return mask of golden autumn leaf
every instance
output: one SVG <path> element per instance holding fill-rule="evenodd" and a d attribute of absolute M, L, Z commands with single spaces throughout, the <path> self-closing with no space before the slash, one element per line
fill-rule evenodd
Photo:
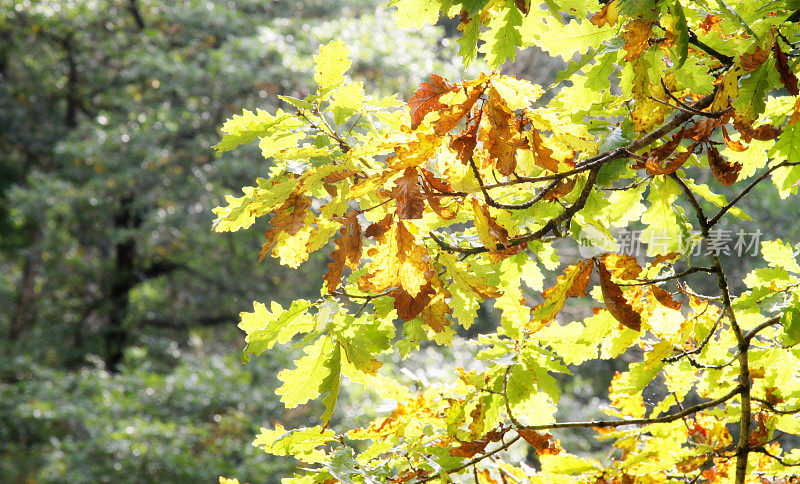
<path fill-rule="evenodd" d="M 370 266 L 371 270 L 366 278 L 374 292 L 381 292 L 392 287 L 400 286 L 413 297 L 417 295 L 428 282 L 427 274 L 429 269 L 427 249 L 417 244 L 415 238 L 406 227 L 403 221 L 397 221 L 383 234 L 378 239 L 378 244 L 367 251 L 367 255 L 372 259 Z"/>
<path fill-rule="evenodd" d="M 746 150 L 747 146 L 740 141 L 733 141 L 730 137 L 726 128 L 723 125 L 722 130 L 723 136 L 726 146 L 730 149 L 735 152 L 742 152 Z"/>
<path fill-rule="evenodd" d="M 643 269 L 639 264 L 635 257 L 625 254 L 606 253 L 601 258 L 601 259 L 605 267 L 610 271 L 613 276 L 623 280 L 633 280 L 637 278 Z"/>
<path fill-rule="evenodd" d="M 636 60 L 649 46 L 649 40 L 652 34 L 652 23 L 639 19 L 629 22 L 625 27 L 625 32 L 622 36 L 627 42 L 622 46 L 627 52 L 625 59 L 630 62 Z"/>
<path fill-rule="evenodd" d="M 459 123 L 472 108 L 483 93 L 485 89 L 485 85 L 479 85 L 472 88 L 464 101 L 459 103 L 447 106 L 443 109 L 439 110 L 439 118 L 433 122 L 434 130 L 437 136 L 442 136 L 448 133 L 459 124 Z"/>
<path fill-rule="evenodd" d="M 442 282 L 435 274 L 429 278 L 431 288 L 435 291 L 430 301 L 420 314 L 422 319 L 435 333 L 442 333 L 452 322 L 445 316 L 452 312 L 446 301 L 452 295 L 443 286 Z"/>
<path fill-rule="evenodd" d="M 558 166 L 559 162 L 553 156 L 553 150 L 544 145 L 540 132 L 534 128 L 527 133 L 530 147 L 534 155 L 534 160 L 537 165 L 550 171 L 555 173 L 558 172 Z"/>
<path fill-rule="evenodd" d="M 612 0 L 604 5 L 602 9 L 591 17 L 590 22 L 598 27 L 602 27 L 607 24 L 612 27 L 617 23 L 619 12 L 618 0 Z"/>
<path fill-rule="evenodd" d="M 362 253 L 361 229 L 357 218 L 358 214 L 356 211 L 350 211 L 342 221 L 343 225 L 340 231 L 340 235 L 335 242 L 336 248 L 330 255 L 334 262 L 327 263 L 328 272 L 323 276 L 329 293 L 334 291 L 339 286 L 343 269 L 346 265 L 352 269 L 357 269 L 359 265 Z"/>
<path fill-rule="evenodd" d="M 604 263 L 597 263 L 601 286 L 601 288 L 606 308 L 617 321 L 627 327 L 637 331 L 641 331 L 641 316 L 633 309 L 631 305 L 625 298 L 619 286 L 611 281 L 611 272 L 605 267 Z"/>
<path fill-rule="evenodd" d="M 545 302 L 532 308 L 533 312 L 533 318 L 527 328 L 531 333 L 542 328 L 556 317 L 563 307 L 567 298 L 585 296 L 594 264 L 590 258 L 569 266 L 558 277 L 555 285 L 544 290 L 541 295 Z"/>
<path fill-rule="evenodd" d="M 446 110 L 446 106 L 440 102 L 441 96 L 456 89 L 455 85 L 451 83 L 446 79 L 436 74 L 430 74 L 430 82 L 423 82 L 408 102 L 411 118 L 411 125 L 412 129 L 416 129 L 421 123 L 426 114 L 432 111 Z"/>
<path fill-rule="evenodd" d="M 474 221 L 479 237 L 486 248 L 492 251 L 496 251 L 498 243 L 506 248 L 509 244 L 509 235 L 507 230 L 497 223 L 496 219 L 492 216 L 487 205 L 476 198 L 472 198 Z"/>

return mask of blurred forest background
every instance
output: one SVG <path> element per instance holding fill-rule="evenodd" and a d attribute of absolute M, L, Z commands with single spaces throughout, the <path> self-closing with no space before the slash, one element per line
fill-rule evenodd
<path fill-rule="evenodd" d="M 457 54 L 457 19 L 412 32 L 397 28 L 383 0 L 202 0 L 172 1 L 148 0 L 0 0 L 0 482 L 212 482 L 221 474 L 253 482 L 277 482 L 292 466 L 290 459 L 275 460 L 249 445 L 258 428 L 279 421 L 302 422 L 315 412 L 300 408 L 287 413 L 274 395 L 275 372 L 294 356 L 290 349 L 277 350 L 241 366 L 242 333 L 236 327 L 239 312 L 250 310 L 253 301 L 287 303 L 296 297 L 317 298 L 325 258 L 312 259 L 299 271 L 286 271 L 271 260 L 256 264 L 263 229 L 223 235 L 211 233 L 212 208 L 265 172 L 268 165 L 256 148 L 217 155 L 212 151 L 223 121 L 243 108 L 275 110 L 279 93 L 303 97 L 313 84 L 313 55 L 320 44 L 340 37 L 355 55 L 352 75 L 375 94 L 399 93 L 405 100 L 433 72 L 458 81 L 464 76 Z M 584 371 L 570 380 L 573 394 L 562 401 L 561 413 L 582 419 L 600 414 L 600 400 L 617 362 Z M 529 49 L 504 71 L 547 86 L 563 66 L 560 61 Z M 438 351 L 413 360 L 422 385 L 442 366 Z M 361 395 L 350 395 L 340 407 L 345 416 L 369 417 Z M 773 212 L 780 202 L 764 195 L 749 199 L 751 215 Z M 792 210 L 759 227 L 792 226 Z M 471 334 L 494 324 L 489 308 Z M 598 447 L 585 435 L 563 435 L 581 441 L 588 452 Z"/>

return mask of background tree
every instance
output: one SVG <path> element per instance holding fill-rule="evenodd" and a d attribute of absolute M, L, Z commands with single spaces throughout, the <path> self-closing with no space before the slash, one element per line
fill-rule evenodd
<path fill-rule="evenodd" d="M 469 63 L 480 53 L 493 68 L 516 56 L 517 47 L 535 46 L 570 63 L 547 88 L 496 72 L 455 83 L 433 72 L 402 108 L 394 99 L 367 96 L 363 84 L 347 78 L 350 51 L 340 39 L 323 46 L 316 58 L 316 91 L 302 99 L 282 97 L 293 108 L 243 113 L 225 122 L 219 152 L 258 140 L 263 154 L 277 161 L 267 177 L 215 210 L 217 232 L 251 227 L 258 217 L 270 215 L 261 255 L 295 268 L 332 240 L 333 247 L 317 301 L 297 299 L 289 306 L 256 304 L 239 325 L 247 334 L 244 361 L 296 338 L 306 354 L 278 375 L 280 397 L 288 409 L 322 398 L 319 426 L 264 428 L 254 442 L 272 454 L 294 456 L 309 468 L 284 482 L 665 482 L 786 482 L 800 463 L 798 360 L 798 266 L 794 246 L 780 239 L 756 241 L 762 258 L 735 284 L 725 262 L 734 246 L 721 238 L 721 221 L 751 218 L 738 205 L 758 186 L 785 199 L 797 193 L 799 155 L 796 2 L 614 1 L 546 1 L 443 2 L 436 0 L 399 0 L 397 18 L 404 27 L 437 22 L 441 14 L 459 19 L 460 55 Z M 468 329 L 483 303 L 492 300 L 499 316 L 495 329 L 470 341 L 475 355 L 444 384 L 422 388 L 394 375 L 390 357 L 414 355 L 425 341 L 450 345 L 456 324 Z M 626 354 L 637 357 L 611 379 L 605 419 L 562 421 L 555 418 L 562 390 L 554 375 Z M 394 403 L 394 410 L 368 425 L 331 425 L 343 376 Z M 614 444 L 605 461 L 569 453 L 550 432 L 591 429 Z M 585 241 L 584 250 L 561 263 L 553 243 L 569 238 Z M 573 320 L 564 318 L 563 308 L 589 295 L 596 308 Z M 537 456 L 533 470 L 503 452 L 523 443 Z M 642 252 L 614 253 L 634 228 Z M 546 283 L 542 270 L 560 268 L 561 275 Z M 529 300 L 523 296 L 524 285 L 538 293 Z M 730 186 L 730 198 L 715 191 Z"/>
<path fill-rule="evenodd" d="M 242 232 L 222 241 L 209 230 L 210 208 L 222 202 L 224 195 L 262 173 L 266 164 L 256 148 L 221 157 L 212 154 L 218 124 L 242 105 L 276 109 L 276 94 L 306 95 L 313 87 L 313 55 L 318 44 L 339 36 L 362 48 L 353 73 L 376 91 L 410 90 L 424 78 L 422 66 L 455 74 L 454 48 L 443 45 L 442 28 L 399 34 L 390 15 L 373 2 L 153 1 L 0 1 L 0 401 L 0 481 L 83 482 L 199 481 L 222 472 L 255 477 L 295 467 L 264 455 L 240 450 L 261 423 L 281 417 L 303 424 L 306 413 L 284 411 L 263 390 L 274 386 L 274 374 L 286 356 L 279 354 L 251 369 L 235 369 L 231 352 L 238 349 L 237 316 L 244 302 L 269 295 L 286 304 L 293 295 L 316 293 L 303 275 L 256 265 L 259 234 Z M 325 266 L 322 255 L 309 265 L 312 274 Z"/>

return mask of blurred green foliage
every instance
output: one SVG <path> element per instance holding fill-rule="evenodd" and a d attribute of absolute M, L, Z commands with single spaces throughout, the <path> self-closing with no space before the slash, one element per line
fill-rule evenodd
<path fill-rule="evenodd" d="M 239 312 L 256 301 L 285 303 L 296 296 L 317 297 L 302 272 L 286 272 L 267 261 L 258 266 L 254 257 L 267 224 L 257 230 L 221 237 L 211 232 L 212 208 L 254 178 L 265 174 L 269 166 L 254 147 L 218 157 L 210 148 L 218 141 L 217 128 L 243 105 L 273 110 L 278 94 L 304 96 L 313 80 L 313 55 L 320 44 L 337 37 L 349 44 L 355 55 L 353 75 L 374 91 L 409 93 L 433 71 L 460 78 L 454 49 L 437 27 L 409 33 L 398 29 L 381 1 L 148 0 L 0 0 L 0 482 L 212 482 L 220 473 L 258 482 L 286 474 L 286 463 L 277 463 L 249 444 L 260 425 L 308 417 L 303 413 L 286 414 L 273 394 L 275 369 L 286 366 L 287 349 L 277 350 L 244 368 L 240 364 L 241 334 L 235 327 Z M 190 334 L 202 334 L 205 341 L 219 341 L 211 348 L 191 343 Z M 318 257 L 305 270 L 318 273 L 325 261 Z"/>

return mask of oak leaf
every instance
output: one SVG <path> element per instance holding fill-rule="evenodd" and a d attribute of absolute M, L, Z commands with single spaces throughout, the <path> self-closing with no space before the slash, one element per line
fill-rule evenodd
<path fill-rule="evenodd" d="M 680 310 L 682 305 L 682 301 L 676 301 L 672 296 L 670 292 L 664 289 L 654 285 L 650 285 L 650 290 L 655 299 L 661 304 L 666 307 L 672 309 L 676 310 Z"/>
<path fill-rule="evenodd" d="M 452 138 L 448 146 L 455 152 L 457 157 L 462 163 L 466 165 L 472 157 L 477 144 L 477 133 L 479 126 L 479 120 L 478 120 L 469 126 L 457 137 Z"/>
<path fill-rule="evenodd" d="M 466 99 L 460 103 L 447 106 L 439 111 L 439 118 L 433 122 L 434 130 L 437 136 L 442 136 L 448 133 L 457 126 L 467 113 L 469 113 L 476 102 L 481 96 L 485 89 L 485 85 L 479 85 L 472 88 L 469 92 Z"/>
<path fill-rule="evenodd" d="M 327 263 L 328 271 L 323 278 L 326 282 L 326 286 L 329 293 L 334 291 L 339 285 L 341 281 L 341 276 L 345 265 L 353 269 L 357 269 L 359 265 L 362 253 L 361 229 L 357 218 L 358 214 L 356 211 L 350 211 L 342 222 L 343 226 L 340 230 L 340 236 L 335 240 L 336 248 L 330 255 L 334 262 Z"/>
<path fill-rule="evenodd" d="M 590 22 L 598 27 L 602 27 L 607 24 L 612 28 L 617 22 L 620 8 L 618 0 L 612 0 L 604 5 L 602 9 L 591 17 Z"/>
<path fill-rule="evenodd" d="M 769 53 L 758 45 L 752 54 L 742 54 L 740 57 L 740 62 L 743 69 L 748 73 L 752 72 L 764 63 L 769 58 Z"/>
<path fill-rule="evenodd" d="M 567 298 L 585 296 L 593 266 L 592 259 L 586 259 L 567 267 L 562 274 L 558 276 L 556 284 L 542 292 L 543 303 L 533 308 L 533 321 L 529 325 L 529 331 L 534 331 L 541 328 L 554 319 L 563 307 Z"/>
<path fill-rule="evenodd" d="M 641 331 L 641 316 L 636 312 L 625 298 L 619 286 L 611 280 L 611 273 L 606 267 L 604 263 L 597 263 L 603 297 L 607 309 L 615 319 L 625 326 L 637 331 Z"/>
<path fill-rule="evenodd" d="M 419 180 L 417 169 L 413 168 L 407 168 L 401 177 L 395 180 L 395 185 L 390 195 L 396 200 L 396 209 L 399 219 L 421 219 L 425 206 L 424 202 L 425 198 Z"/>
<path fill-rule="evenodd" d="M 627 52 L 625 59 L 630 62 L 636 60 L 649 46 L 649 40 L 652 34 L 652 29 L 653 23 L 638 19 L 630 22 L 625 26 L 626 31 L 622 36 L 627 42 L 622 46 Z"/>
<path fill-rule="evenodd" d="M 446 79 L 436 74 L 430 74 L 430 82 L 423 82 L 408 102 L 411 118 L 411 128 L 416 129 L 422 122 L 426 114 L 432 111 L 439 111 L 447 108 L 447 106 L 440 102 L 441 96 L 448 92 L 454 91 L 458 88 Z"/>
<path fill-rule="evenodd" d="M 610 271 L 613 276 L 623 280 L 632 280 L 637 278 L 643 269 L 639 264 L 635 257 L 625 254 L 606 253 L 601 258 L 601 259 L 605 267 Z"/>
<path fill-rule="evenodd" d="M 560 453 L 562 449 L 561 448 L 550 433 L 541 433 L 523 428 L 516 429 L 520 436 L 529 444 L 533 447 L 537 455 L 554 455 Z"/>
<path fill-rule="evenodd" d="M 553 150 L 544 145 L 542 137 L 539 131 L 534 128 L 528 134 L 529 144 L 534 156 L 534 160 L 536 164 L 554 173 L 558 172 L 558 166 L 559 162 L 553 156 Z"/>
<path fill-rule="evenodd" d="M 430 285 L 426 284 L 416 296 L 411 296 L 408 292 L 401 288 L 394 289 L 388 294 L 395 300 L 394 305 L 399 317 L 405 321 L 410 321 L 420 314 L 430 301 L 434 292 Z"/>
<path fill-rule="evenodd" d="M 776 68 L 779 73 L 781 81 L 789 93 L 793 96 L 797 96 L 800 92 L 798 89 L 798 78 L 792 71 L 789 65 L 787 55 L 782 50 L 779 44 L 779 40 L 775 39 L 773 46 L 773 53 L 776 63 Z"/>
<path fill-rule="evenodd" d="M 476 198 L 472 199 L 474 222 L 480 239 L 487 249 L 494 251 L 497 249 L 498 243 L 504 247 L 509 246 L 509 235 L 507 230 L 497 223 L 496 219 L 491 214 L 487 205 Z"/>
<path fill-rule="evenodd" d="M 738 180 L 738 175 L 742 168 L 742 164 L 738 162 L 734 163 L 730 163 L 725 160 L 714 146 L 709 143 L 706 147 L 706 151 L 708 158 L 710 167 L 713 175 L 718 182 L 724 186 L 729 186 Z"/>
<path fill-rule="evenodd" d="M 370 265 L 371 271 L 366 278 L 374 292 L 381 292 L 391 287 L 400 286 L 413 297 L 417 295 L 428 282 L 428 274 L 429 268 L 427 249 L 417 244 L 414 236 L 406 227 L 403 221 L 397 221 L 383 234 L 378 239 L 378 244 L 367 251 L 367 255 L 373 260 Z"/>

